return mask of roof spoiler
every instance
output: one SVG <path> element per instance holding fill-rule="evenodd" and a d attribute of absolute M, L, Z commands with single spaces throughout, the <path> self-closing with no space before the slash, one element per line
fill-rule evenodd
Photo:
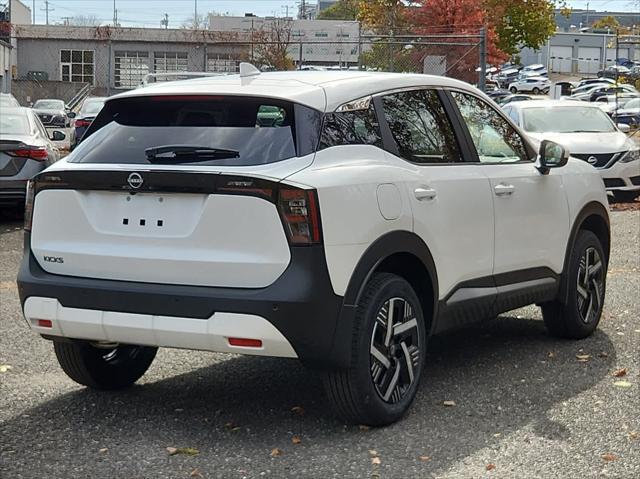
<path fill-rule="evenodd" d="M 241 62 L 239 66 L 239 73 L 241 78 L 251 77 L 253 76 L 257 76 L 261 74 L 260 70 L 250 63 L 246 62 Z"/>

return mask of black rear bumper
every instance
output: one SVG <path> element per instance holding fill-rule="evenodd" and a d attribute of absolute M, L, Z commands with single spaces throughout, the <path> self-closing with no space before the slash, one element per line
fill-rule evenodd
<path fill-rule="evenodd" d="M 348 361 L 350 338 L 335 338 L 335 332 L 338 321 L 352 321 L 353 307 L 343 307 L 343 298 L 333 292 L 327 268 L 323 246 L 291 247 L 291 262 L 280 278 L 268 287 L 255 289 L 228 288 L 159 284 L 74 277 L 50 274 L 42 269 L 28 248 L 29 236 L 25 235 L 25 255 L 22 261 L 18 277 L 18 289 L 22 305 L 31 296 L 55 298 L 65 307 L 145 314 L 208 319 L 216 312 L 244 313 L 263 317 L 276 327 L 289 341 L 300 359 L 312 367 L 345 367 Z"/>

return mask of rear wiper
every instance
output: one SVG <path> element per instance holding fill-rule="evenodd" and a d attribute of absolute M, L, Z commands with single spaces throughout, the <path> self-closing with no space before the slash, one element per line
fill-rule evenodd
<path fill-rule="evenodd" d="M 145 149 L 145 154 L 148 161 L 152 163 L 168 164 L 183 163 L 188 163 L 196 161 L 203 161 L 239 158 L 240 155 L 238 151 L 234 150 L 185 145 L 165 145 Z"/>

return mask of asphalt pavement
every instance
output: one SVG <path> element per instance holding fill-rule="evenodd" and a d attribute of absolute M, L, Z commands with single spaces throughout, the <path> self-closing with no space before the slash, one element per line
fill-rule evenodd
<path fill-rule="evenodd" d="M 21 223 L 6 217 L 0 221 L 0 479 L 35 478 L 287 478 L 592 478 L 640 479 L 640 211 L 612 212 L 613 244 L 604 318 L 595 335 L 583 341 L 561 341 L 547 336 L 537 307 L 524 308 L 470 329 L 431 340 L 426 369 L 415 403 L 406 417 L 394 426 L 377 429 L 343 425 L 332 413 L 324 397 L 319 375 L 305 370 L 297 361 L 161 349 L 152 367 L 137 385 L 122 392 L 95 392 L 76 385 L 59 369 L 50 343 L 32 334 L 21 316 L 15 280 L 22 249 Z M 180 448 L 178 454 L 170 455 L 166 447 Z"/>

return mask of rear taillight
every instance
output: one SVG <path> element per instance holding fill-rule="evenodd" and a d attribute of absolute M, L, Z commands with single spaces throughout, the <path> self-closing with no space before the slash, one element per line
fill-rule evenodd
<path fill-rule="evenodd" d="M 78 119 L 76 120 L 75 121 L 75 127 L 87 127 L 91 125 L 91 121 L 82 119 Z"/>
<path fill-rule="evenodd" d="M 24 231 L 31 231 L 32 223 L 34 201 L 35 191 L 35 185 L 33 180 L 29 180 L 27 183 L 26 192 L 25 202 L 24 219 Z"/>
<path fill-rule="evenodd" d="M 32 159 L 38 161 L 46 161 L 48 158 L 48 151 L 44 148 L 31 148 L 27 149 L 21 149 L 6 151 L 9 156 Z"/>
<path fill-rule="evenodd" d="M 315 190 L 307 190 L 291 187 L 281 186 L 278 195 L 278 208 L 283 219 L 286 228 L 290 243 L 293 245 L 307 245 L 321 243 L 321 233 L 317 194 Z"/>

